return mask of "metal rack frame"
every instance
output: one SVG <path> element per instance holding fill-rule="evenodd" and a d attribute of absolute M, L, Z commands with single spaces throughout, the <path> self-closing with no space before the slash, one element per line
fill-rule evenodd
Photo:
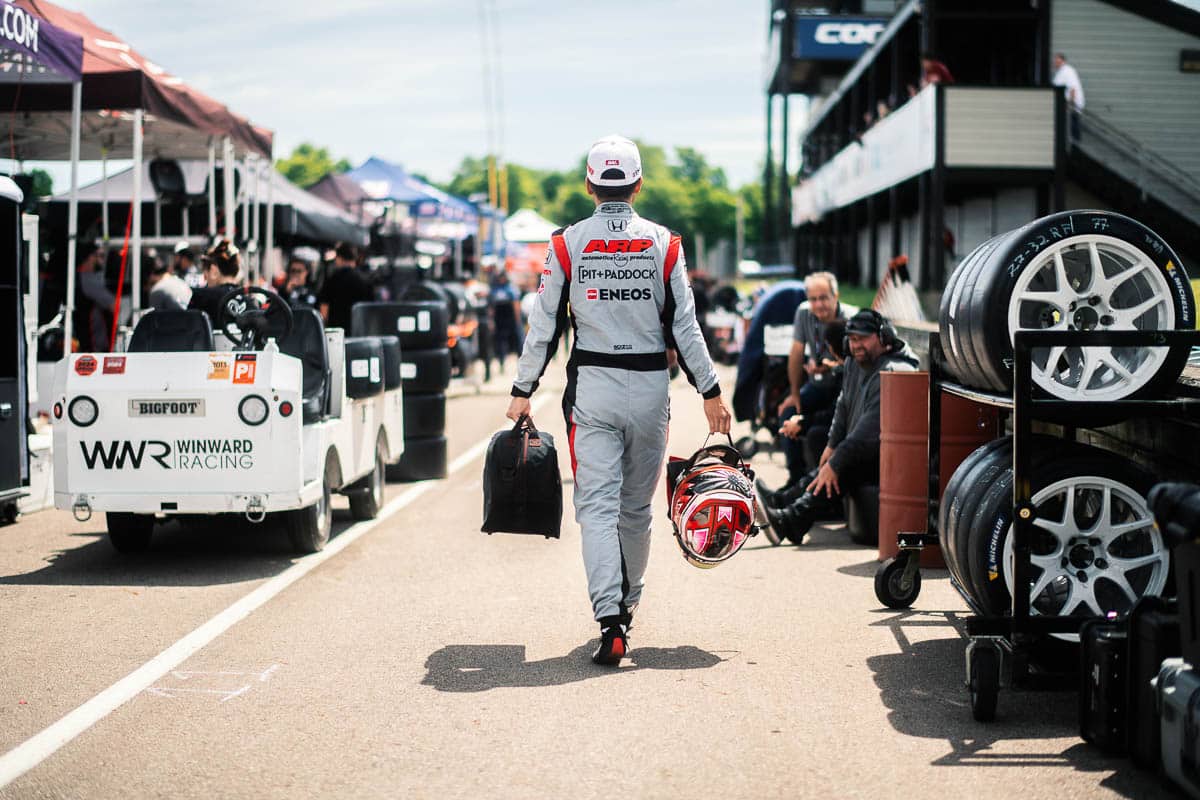
<path fill-rule="evenodd" d="M 1036 347 L 1158 347 L 1179 348 L 1200 346 L 1200 331 L 1018 331 L 1014 337 L 1012 396 L 979 391 L 948 380 L 942 366 L 944 358 L 937 332 L 930 335 L 928 512 L 925 532 L 900 532 L 897 536 L 900 550 L 896 558 L 881 565 L 876 585 L 889 569 L 898 577 L 904 600 L 915 601 L 920 585 L 920 549 L 939 542 L 941 395 L 946 393 L 1005 410 L 1012 414 L 1013 442 L 1013 518 L 1014 587 L 1028 587 L 1036 512 L 1032 499 L 1033 422 L 1038 419 L 1063 424 L 1064 438 L 1075 439 L 1077 427 L 1100 427 L 1151 413 L 1163 413 L 1175 416 L 1200 416 L 1200 397 L 1108 401 L 1070 401 L 1047 397 L 1033 385 L 1031 354 Z M 996 700 L 1007 662 L 1009 685 L 1021 685 L 1029 681 L 1029 652 L 1039 639 L 1050 634 L 1077 633 L 1087 618 L 1076 616 L 1055 617 L 1031 614 L 1029 591 L 1013 591 L 1011 616 L 984 616 L 964 588 L 952 579 L 952 584 L 974 613 L 965 621 L 969 640 L 966 656 L 967 685 L 971 692 L 972 710 L 977 720 L 988 721 L 994 717 Z M 1068 413 L 1084 424 L 1062 423 Z"/>

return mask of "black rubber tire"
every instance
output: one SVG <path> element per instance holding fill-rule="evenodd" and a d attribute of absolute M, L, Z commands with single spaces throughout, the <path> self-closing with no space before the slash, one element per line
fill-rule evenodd
<path fill-rule="evenodd" d="M 445 300 L 439 296 L 426 294 L 427 299 L 406 299 L 390 303 L 360 303 L 355 305 L 352 311 L 352 328 L 357 336 L 395 336 L 399 338 L 402 351 L 432 349 L 446 346 L 449 312 Z"/>
<path fill-rule="evenodd" d="M 846 529 L 849 539 L 856 544 L 877 549 L 879 544 L 879 513 L 878 488 L 876 485 L 874 496 L 865 498 L 867 502 L 860 502 L 862 494 L 867 487 L 861 487 L 858 492 L 849 495 L 854 498 L 854 520 L 851 519 L 851 504 L 848 497 L 843 498 L 843 507 L 845 511 Z"/>
<path fill-rule="evenodd" d="M 973 322 L 971 313 L 972 305 L 971 300 L 986 257 L 997 246 L 1003 235 L 990 238 L 969 254 L 955 271 L 953 289 L 948 286 L 943 295 L 943 303 L 939 313 L 940 331 L 945 331 L 943 335 L 943 349 L 949 353 L 948 359 L 952 359 L 952 372 L 964 386 L 987 386 L 986 378 L 980 374 L 980 356 L 976 350 L 975 341 L 971 334 Z"/>
<path fill-rule="evenodd" d="M 464 285 L 459 282 L 447 282 L 437 284 L 442 291 L 448 308 L 449 318 L 452 323 L 460 323 L 465 321 L 465 316 L 469 308 L 469 304 Z"/>
<path fill-rule="evenodd" d="M 300 554 L 309 554 L 322 550 L 330 539 L 332 524 L 331 496 L 336 478 L 336 457 L 332 449 L 327 454 L 322 485 L 322 497 L 313 505 L 303 508 L 285 512 L 284 522 L 294 551 Z"/>
<path fill-rule="evenodd" d="M 352 490 L 346 492 L 349 502 L 352 517 L 359 521 L 376 518 L 383 504 L 384 497 L 385 475 L 387 451 L 384 434 L 381 429 L 377 436 L 373 468 L 369 475 Z"/>
<path fill-rule="evenodd" d="M 960 312 L 965 323 L 958 329 L 958 341 L 966 360 L 965 368 L 970 376 L 971 385 L 995 391 L 1003 391 L 1007 385 L 1000 375 L 994 373 L 987 352 L 987 343 L 981 327 L 984 323 L 984 311 L 982 304 L 990 301 L 989 289 L 995 267 L 991 259 L 995 253 L 1005 250 L 1019 234 L 1019 229 L 994 237 L 979 248 L 974 254 L 975 264 L 968 275 L 964 277 L 964 288 L 960 302 Z"/>
<path fill-rule="evenodd" d="M 1002 663 L 1001 655 L 995 644 L 977 645 L 972 652 L 968 682 L 969 699 L 973 718 L 980 722 L 992 722 L 995 718 L 999 694 Z"/>
<path fill-rule="evenodd" d="M 961 585 L 983 610 L 988 608 L 987 587 L 994 580 L 991 575 L 992 559 L 981 543 L 990 540 L 998 508 L 1010 517 L 1012 497 L 1011 441 L 1009 446 L 995 453 L 992 467 L 977 474 L 988 478 L 986 482 L 980 481 L 970 490 L 964 483 L 964 490 L 974 496 L 965 499 L 956 535 L 957 547 L 956 557 L 962 576 Z M 1034 436 L 1031 462 L 1035 475 L 1046 462 L 1065 455 L 1082 453 L 1082 445 L 1044 436 Z M 1003 616 L 1011 607 L 1011 602 L 1007 600 L 1000 610 L 986 612 Z M 1003 539 L 998 542 L 1002 553 Z"/>
<path fill-rule="evenodd" d="M 425 393 L 429 394 L 443 392 L 450 385 L 452 366 L 451 356 L 448 348 L 442 347 L 437 349 L 425 350 L 405 350 L 403 355 L 402 374 L 402 385 L 405 393 Z"/>
<path fill-rule="evenodd" d="M 968 550 L 964 555 L 971 568 L 973 595 L 985 614 L 998 615 L 1010 613 L 1011 597 L 1004 580 L 1002 558 L 1011 523 L 1012 472 L 1007 470 L 988 490 L 978 504 Z M 1097 475 L 1117 480 L 1145 497 L 1156 480 L 1154 475 L 1124 458 L 1099 448 L 1076 444 L 1064 448 L 1062 441 L 1050 443 L 1051 450 L 1044 444 L 1036 450 L 1032 472 L 1032 495 L 1054 482 L 1067 478 Z"/>
<path fill-rule="evenodd" d="M 953 300 L 959 284 L 967 267 L 968 255 L 956 267 L 951 273 L 943 290 L 940 298 L 938 315 L 939 327 L 939 339 L 944 358 L 943 367 L 948 374 L 956 380 L 960 380 L 961 365 L 951 338 L 956 328 L 957 322 L 952 316 L 955 311 Z"/>
<path fill-rule="evenodd" d="M 905 566 L 905 561 L 897 558 L 889 558 L 880 565 L 874 577 L 874 588 L 876 597 L 885 607 L 898 610 L 910 608 L 919 596 L 921 588 L 921 574 L 918 568 L 907 591 L 903 590 L 900 585 Z"/>
<path fill-rule="evenodd" d="M 445 478 L 448 472 L 447 443 L 445 436 L 438 436 L 412 439 L 405 438 L 405 450 L 399 461 L 387 467 L 386 480 L 393 482 L 419 481 Z"/>
<path fill-rule="evenodd" d="M 941 498 L 939 512 L 939 543 L 951 575 L 959 586 L 969 590 L 969 585 L 964 575 L 959 570 L 957 530 L 962 517 L 961 512 L 965 503 L 972 493 L 964 487 L 970 487 L 976 485 L 972 479 L 977 468 L 988 461 L 990 455 L 1000 449 L 1010 446 L 1007 437 L 993 441 L 978 448 L 966 457 L 955 470 L 947 484 Z"/>
<path fill-rule="evenodd" d="M 975 526 L 977 510 L 988 488 L 1003 481 L 1006 476 L 1011 476 L 1012 451 L 1011 442 L 1006 442 L 988 453 L 967 477 L 960 495 L 954 527 L 953 541 L 955 557 L 958 565 L 960 586 L 970 593 L 977 582 L 980 571 L 979 565 L 970 559 L 972 536 L 976 534 Z M 1011 481 L 1007 486 L 1011 497 Z"/>
<path fill-rule="evenodd" d="M 145 552 L 150 545 L 155 519 L 153 515 L 128 513 L 106 512 L 106 522 L 110 543 L 117 552 L 124 554 L 133 554 Z"/>
<path fill-rule="evenodd" d="M 1177 255 L 1152 230 L 1125 216 L 1106 211 L 1082 210 L 1049 215 L 986 242 L 964 260 L 954 295 L 944 301 L 940 321 L 943 348 L 954 340 L 959 348 L 959 357 L 948 357 L 953 374 L 963 383 L 992 391 L 1011 391 L 1012 346 L 1008 320 L 1009 307 L 1015 284 L 1039 253 L 1050 243 L 1068 241 L 1075 236 L 1100 232 L 1135 248 L 1156 265 L 1167 284 L 1174 309 L 1176 330 L 1191 330 L 1195 325 L 1195 304 L 1191 286 Z M 1170 354 L 1143 388 L 1129 394 L 1126 399 L 1157 396 L 1176 381 L 1187 360 L 1188 350 L 1184 348 Z"/>
<path fill-rule="evenodd" d="M 376 337 L 380 341 L 383 352 L 384 370 L 384 390 L 388 391 L 402 387 L 401 373 L 402 367 L 402 348 L 398 337 L 393 335 Z"/>
<path fill-rule="evenodd" d="M 451 284 L 426 280 L 407 285 L 399 300 L 406 302 L 410 301 L 425 302 L 440 302 L 446 304 L 447 310 L 448 322 L 453 323 L 458 321 L 462 308 L 458 296 L 449 288 Z"/>
<path fill-rule="evenodd" d="M 406 393 L 403 397 L 403 428 L 405 438 L 423 438 L 440 436 L 445 432 L 446 414 L 446 398 L 444 393 L 428 394 Z"/>
<path fill-rule="evenodd" d="M 352 337 L 344 340 L 345 363 L 345 379 L 346 395 L 353 399 L 359 399 L 377 396 L 384 391 L 384 375 L 385 369 L 382 343 L 378 337 Z"/>

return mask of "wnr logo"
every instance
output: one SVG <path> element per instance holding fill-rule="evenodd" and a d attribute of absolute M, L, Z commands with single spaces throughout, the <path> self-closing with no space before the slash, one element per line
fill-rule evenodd
<path fill-rule="evenodd" d="M 127 464 L 133 469 L 140 469 L 146 454 L 165 469 L 171 469 L 166 459 L 172 450 L 166 442 L 152 440 L 148 441 L 144 440 L 135 444 L 128 441 L 110 441 L 106 448 L 104 442 L 92 442 L 90 449 L 88 443 L 79 442 L 86 467 L 90 470 L 95 469 L 98 462 L 105 470 L 118 469 L 125 469 Z M 147 452 L 147 445 L 157 448 L 158 452 Z"/>

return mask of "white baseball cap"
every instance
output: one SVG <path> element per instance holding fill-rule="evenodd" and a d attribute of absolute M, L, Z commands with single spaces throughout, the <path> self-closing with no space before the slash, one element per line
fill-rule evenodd
<path fill-rule="evenodd" d="M 627 186 L 635 183 L 642 178 L 642 168 L 640 154 L 636 144 L 628 138 L 615 135 L 611 135 L 602 138 L 592 145 L 587 158 L 587 179 L 597 186 Z"/>

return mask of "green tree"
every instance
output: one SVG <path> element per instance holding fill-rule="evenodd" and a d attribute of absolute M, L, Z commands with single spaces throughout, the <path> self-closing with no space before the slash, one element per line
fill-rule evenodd
<path fill-rule="evenodd" d="M 745 240 L 747 244 L 757 244 L 761 239 L 764 211 L 763 185 L 759 182 L 747 184 L 740 188 L 738 193 L 742 201 Z"/>
<path fill-rule="evenodd" d="M 742 199 L 747 243 L 757 241 L 762 217 L 761 187 L 753 183 L 734 191 L 722 169 L 713 165 L 696 148 L 680 147 L 670 150 L 645 142 L 639 142 L 645 182 L 637 202 L 639 213 L 680 233 L 690 250 L 698 234 L 703 234 L 709 244 L 735 237 L 738 197 Z M 566 224 L 590 215 L 595 205 L 584 186 L 585 158 L 566 170 L 539 170 L 516 164 L 508 164 L 509 209 L 532 208 L 550 220 Z M 465 157 L 450 182 L 441 187 L 452 194 L 465 197 L 477 193 L 488 193 L 487 158 Z"/>
<path fill-rule="evenodd" d="M 331 173 L 343 173 L 351 170 L 351 164 L 344 158 L 334 160 L 327 148 L 305 142 L 297 146 L 288 157 L 276 162 L 276 169 L 291 182 L 305 188 L 312 186 Z"/>
<path fill-rule="evenodd" d="M 36 168 L 28 171 L 33 183 L 33 194 L 37 197 L 41 198 L 48 197 L 53 195 L 53 178 L 47 171 Z"/>

